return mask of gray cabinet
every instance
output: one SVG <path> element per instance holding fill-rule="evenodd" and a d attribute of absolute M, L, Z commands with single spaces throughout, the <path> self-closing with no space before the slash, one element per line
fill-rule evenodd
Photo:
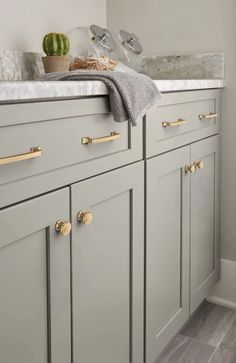
<path fill-rule="evenodd" d="M 152 363 L 206 296 L 219 277 L 219 136 L 213 136 L 220 132 L 220 92 L 215 90 L 163 94 L 160 106 L 149 111 L 137 128 L 132 128 L 129 123 L 115 123 L 112 118 L 107 97 L 101 97 L 40 103 L 0 105 L 0 228 L 0 362 L 13 363 Z M 72 233 L 65 236 L 55 231 L 55 223 L 61 219 L 72 223 Z"/>
<path fill-rule="evenodd" d="M 143 288 L 144 242 L 144 166 L 141 162 L 73 185 L 71 190 L 73 231 L 72 236 L 72 259 L 73 321 L 73 349 L 74 363 L 143 363 Z M 78 223 L 78 212 L 82 221 Z"/>
<path fill-rule="evenodd" d="M 189 195 L 190 191 L 189 187 L 190 175 L 185 173 L 184 166 L 189 164 L 190 160 L 190 147 L 188 146 L 148 160 L 147 163 L 146 236 L 146 363 L 153 363 L 159 354 L 174 335 L 182 326 L 189 316 L 189 224 L 190 216 Z"/>
<path fill-rule="evenodd" d="M 202 90 L 198 91 L 182 92 L 163 94 L 159 105 L 153 108 L 147 113 L 145 121 L 146 151 L 147 158 L 182 146 L 213 135 L 220 132 L 221 108 L 221 103 L 220 101 L 221 95 L 219 90 Z"/>
<path fill-rule="evenodd" d="M 191 149 L 191 154 L 192 162 L 197 162 L 202 168 L 197 168 L 195 173 L 191 177 L 191 259 L 190 263 L 191 269 L 191 302 L 190 307 L 191 313 L 196 309 L 220 278 L 220 260 L 219 235 L 220 223 L 219 212 L 220 208 L 219 203 L 219 147 L 219 135 L 196 143 L 192 144 Z"/>
<path fill-rule="evenodd" d="M 219 136 L 214 136 L 156 157 L 147 161 L 147 187 L 146 210 L 146 363 L 153 363 L 159 354 L 208 294 L 220 278 L 219 232 Z"/>
<path fill-rule="evenodd" d="M 70 329 L 70 238 L 59 234 L 55 230 L 55 224 L 57 220 L 62 219 L 69 220 L 69 192 L 68 188 L 8 208 L 0 211 L 0 224 L 1 228 L 0 245 L 0 349 L 0 361 L 6 363 L 49 363 L 63 363 L 71 361 L 70 342 L 71 338 Z"/>

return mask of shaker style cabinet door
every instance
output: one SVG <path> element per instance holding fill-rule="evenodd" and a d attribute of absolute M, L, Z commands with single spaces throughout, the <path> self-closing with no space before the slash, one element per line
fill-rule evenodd
<path fill-rule="evenodd" d="M 143 278 L 144 252 L 144 164 L 140 162 L 79 183 L 73 186 L 71 194 L 73 231 L 72 238 L 72 245 L 73 337 L 73 363 L 143 363 Z"/>
<path fill-rule="evenodd" d="M 219 225 L 220 227 L 219 213 L 219 136 L 215 136 L 191 145 L 191 155 L 192 163 L 196 163 L 196 172 L 191 177 L 191 269 L 191 290 L 190 307 L 191 313 L 196 309 L 219 279 L 220 272 L 219 241 Z"/>
<path fill-rule="evenodd" d="M 70 236 L 64 236 L 55 230 L 55 223 L 60 219 L 69 220 L 69 190 L 65 189 L 4 209 L 0 211 L 0 224 L 1 228 L 0 243 L 0 362 L 9 363 L 63 363 L 71 361 L 70 342 Z M 61 231 L 66 234 L 70 225 L 64 224 Z"/>
<path fill-rule="evenodd" d="M 147 165 L 146 232 L 146 363 L 153 363 L 158 356 L 171 339 L 178 331 L 189 317 L 189 209 L 190 175 L 185 172 L 185 166 L 190 164 L 190 147 L 188 146 L 154 158 L 147 161 Z"/>

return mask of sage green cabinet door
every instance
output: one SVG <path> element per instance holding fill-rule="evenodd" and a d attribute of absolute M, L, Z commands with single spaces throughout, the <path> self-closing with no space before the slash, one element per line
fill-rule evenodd
<path fill-rule="evenodd" d="M 146 363 L 153 363 L 160 353 L 182 326 L 189 317 L 189 209 L 190 175 L 185 173 L 184 168 L 190 161 L 190 147 L 188 146 L 154 158 L 147 161 L 147 204 L 146 208 L 147 212 L 146 229 Z"/>
<path fill-rule="evenodd" d="M 74 363 L 143 363 L 143 303 L 144 229 L 144 163 L 140 162 L 79 183 L 73 186 L 71 195 L 72 205 L 72 220 L 73 224 L 72 247 L 73 321 L 73 337 Z M 78 222 L 76 217 L 79 210 L 92 212 L 93 218 L 92 223 L 87 225 L 82 222 Z M 90 222 L 89 217 L 86 222 Z"/>
<path fill-rule="evenodd" d="M 208 294 L 211 289 L 219 279 L 220 272 L 219 241 L 219 230 L 220 226 L 219 211 L 219 157 L 219 136 L 215 136 L 191 145 L 191 156 L 192 162 L 202 162 L 203 169 L 197 168 L 196 172 L 191 175 L 191 266 L 191 313 L 195 310 Z"/>
<path fill-rule="evenodd" d="M 70 238 L 62 236 L 56 233 L 54 227 L 57 220 L 61 218 L 67 220 L 69 216 L 69 190 L 65 189 L 8 208 L 0 211 L 0 224 L 1 228 L 0 243 L 0 362 L 9 363 L 67 363 L 71 362 L 70 341 Z"/>

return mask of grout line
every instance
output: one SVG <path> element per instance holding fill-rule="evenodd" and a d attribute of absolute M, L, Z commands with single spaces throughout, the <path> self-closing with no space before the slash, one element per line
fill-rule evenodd
<path fill-rule="evenodd" d="M 216 353 L 219 348 L 220 347 L 216 347 L 216 348 L 210 358 L 208 362 L 209 363 L 211 362 L 214 357 Z"/>

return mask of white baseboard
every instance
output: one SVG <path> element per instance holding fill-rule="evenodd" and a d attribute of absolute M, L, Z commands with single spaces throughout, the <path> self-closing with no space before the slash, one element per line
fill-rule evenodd
<path fill-rule="evenodd" d="M 236 310 L 236 261 L 232 261 L 223 259 L 221 261 L 221 279 L 219 282 L 208 297 L 207 296 L 207 301 L 230 308 Z"/>

